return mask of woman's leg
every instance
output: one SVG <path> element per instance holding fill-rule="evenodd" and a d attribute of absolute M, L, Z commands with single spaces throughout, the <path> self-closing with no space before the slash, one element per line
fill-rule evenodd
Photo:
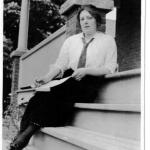
<path fill-rule="evenodd" d="M 43 92 L 45 93 L 39 92 L 37 92 L 29 101 L 27 106 L 26 107 L 25 111 L 21 120 L 20 127 L 20 131 L 18 132 L 23 132 L 28 126 L 31 122 L 31 114 L 40 106 L 41 106 L 43 99 L 47 99 L 49 94 L 48 92 Z M 33 120 L 34 123 L 38 125 L 38 122 L 34 122 Z"/>
<path fill-rule="evenodd" d="M 77 81 L 73 78 L 71 78 L 65 82 L 64 83 L 52 88 L 51 93 L 54 95 L 56 95 L 60 102 L 74 102 L 72 103 L 79 102 L 85 103 L 89 102 L 93 102 L 97 95 L 97 84 L 99 84 L 99 80 L 97 80 L 97 78 L 86 76 L 88 77 L 83 78 L 81 81 Z"/>
<path fill-rule="evenodd" d="M 72 78 L 70 79 L 64 83 L 51 89 L 51 91 L 47 93 L 38 93 L 32 98 L 31 99 L 28 104 L 25 112 L 21 122 L 21 131 L 17 138 L 14 142 L 14 145 L 22 145 L 18 147 L 24 146 L 30 141 L 25 139 L 30 139 L 30 138 L 37 129 L 39 129 L 39 126 L 35 128 L 34 124 L 38 124 L 42 127 L 51 126 L 61 126 L 65 124 L 68 119 L 70 119 L 73 113 L 73 106 L 75 102 L 79 100 L 79 102 L 87 101 L 86 100 L 86 98 L 82 95 L 86 95 L 88 94 L 86 89 L 87 87 L 81 82 L 76 81 L 76 80 Z M 82 99 L 84 98 L 85 100 Z"/>
<path fill-rule="evenodd" d="M 32 112 L 36 110 L 41 104 L 42 102 L 42 98 L 46 99 L 47 98 L 49 93 L 36 93 L 30 100 L 26 108 L 20 124 L 20 130 L 17 135 L 14 139 L 12 143 L 10 145 L 10 150 L 20 150 L 27 145 L 31 137 L 34 133 L 36 131 L 41 127 L 38 123 L 32 122 L 31 121 L 31 116 Z"/>
<path fill-rule="evenodd" d="M 53 90 L 56 91 L 56 95 L 55 92 L 45 93 L 36 93 L 30 100 L 27 106 L 22 119 L 21 121 L 20 130 L 19 134 L 16 136 L 15 140 L 11 143 L 10 148 L 10 150 L 20 150 L 27 145 L 31 137 L 34 133 L 37 130 L 41 127 L 48 126 L 59 126 L 64 124 L 65 122 L 63 118 L 61 118 L 65 116 L 63 114 L 67 112 L 72 112 L 69 110 L 73 108 L 72 103 L 65 103 L 66 100 L 67 102 L 68 97 L 65 98 L 63 94 L 63 98 L 58 94 L 62 94 L 64 90 L 62 92 L 62 88 L 59 90 Z M 67 119 L 66 120 L 69 118 L 67 117 L 66 116 Z M 68 87 L 67 85 L 66 88 Z"/>

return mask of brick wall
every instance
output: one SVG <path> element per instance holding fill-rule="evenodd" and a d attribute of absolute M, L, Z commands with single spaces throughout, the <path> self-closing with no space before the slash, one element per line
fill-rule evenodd
<path fill-rule="evenodd" d="M 120 3 L 120 5 L 117 11 L 116 33 L 116 40 L 118 48 L 118 55 L 119 71 L 128 70 L 138 68 L 140 68 L 141 56 L 140 44 L 141 32 L 141 18 L 140 20 L 141 14 L 141 5 L 140 0 L 121 0 Z"/>
<path fill-rule="evenodd" d="M 19 72 L 19 68 L 20 58 L 18 57 L 14 57 L 13 60 L 13 71 L 12 82 L 11 89 L 12 93 L 10 94 L 12 94 L 11 98 L 11 102 L 14 104 L 16 104 L 17 103 L 16 98 L 17 98 L 17 94 L 15 92 L 18 88 L 18 84 Z"/>

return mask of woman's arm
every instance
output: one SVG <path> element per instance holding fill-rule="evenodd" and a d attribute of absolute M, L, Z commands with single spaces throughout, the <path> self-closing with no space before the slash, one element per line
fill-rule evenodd
<path fill-rule="evenodd" d="M 99 67 L 101 68 L 85 68 L 86 75 L 99 76 L 105 75 L 111 73 L 109 69 L 104 67 Z"/>
<path fill-rule="evenodd" d="M 69 44 L 68 39 L 64 42 L 64 43 L 61 49 L 57 59 L 55 63 L 51 65 L 50 66 L 49 72 L 43 77 L 35 81 L 35 86 L 39 86 L 48 82 L 52 80 L 57 76 L 59 76 L 57 75 L 63 76 L 64 69 L 65 71 L 68 65 L 69 58 L 68 51 L 70 42 Z"/>
<path fill-rule="evenodd" d="M 55 78 L 61 71 L 58 67 L 54 67 L 52 68 L 51 68 L 49 72 L 43 77 L 37 80 L 35 80 L 35 86 L 38 87 L 41 85 L 45 84 L 46 83 L 47 83 Z"/>
<path fill-rule="evenodd" d="M 111 73 L 109 69 L 104 67 L 100 67 L 102 68 L 80 68 L 75 71 L 72 75 L 72 77 L 79 81 L 80 80 L 85 76 L 87 75 L 96 76 L 103 76 L 103 75 Z"/>

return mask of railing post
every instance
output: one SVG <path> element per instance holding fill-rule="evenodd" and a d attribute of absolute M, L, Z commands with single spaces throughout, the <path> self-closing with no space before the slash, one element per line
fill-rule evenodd
<path fill-rule="evenodd" d="M 27 50 L 28 33 L 29 16 L 30 0 L 22 0 L 21 10 L 20 17 L 19 33 L 18 42 L 18 46 L 16 50 L 11 53 L 11 56 L 13 60 L 13 67 L 12 65 L 13 69 L 12 78 L 11 95 L 11 103 L 15 104 L 16 106 L 17 102 L 17 99 L 16 90 L 18 90 L 19 73 L 19 70 L 20 58 Z"/>

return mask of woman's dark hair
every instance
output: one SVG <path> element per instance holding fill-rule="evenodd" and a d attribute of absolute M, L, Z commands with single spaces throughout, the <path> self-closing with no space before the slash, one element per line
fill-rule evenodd
<path fill-rule="evenodd" d="M 95 6 L 89 5 L 85 5 L 81 6 L 81 7 L 78 12 L 77 17 L 77 23 L 80 28 L 80 15 L 83 10 L 86 10 L 87 11 L 95 18 L 97 27 L 101 25 L 101 15 L 100 15 L 98 10 Z"/>

